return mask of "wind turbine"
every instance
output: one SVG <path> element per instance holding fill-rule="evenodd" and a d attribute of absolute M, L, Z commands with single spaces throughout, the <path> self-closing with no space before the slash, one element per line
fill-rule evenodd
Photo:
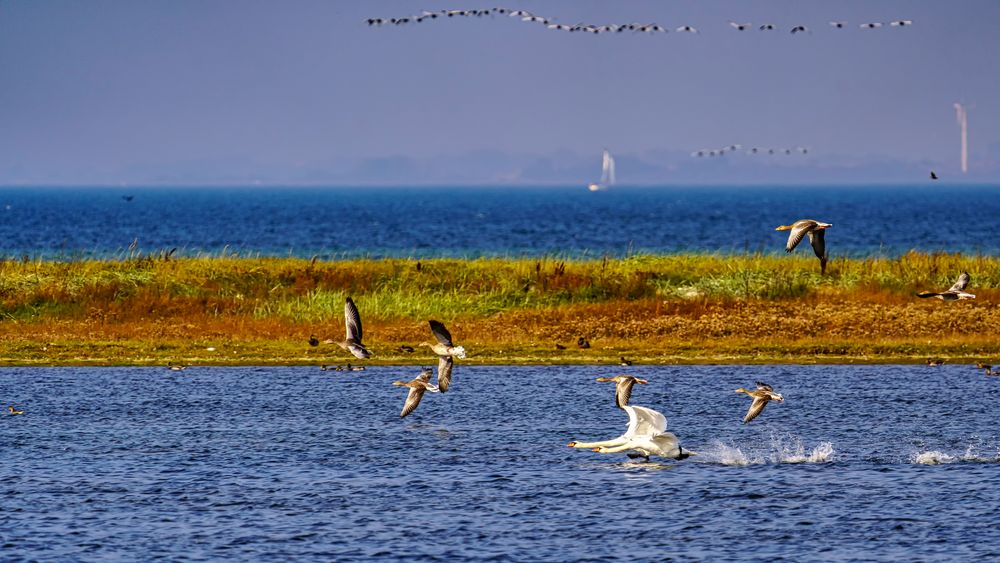
<path fill-rule="evenodd" d="M 957 122 L 961 130 L 961 170 L 964 175 L 968 170 L 968 143 L 967 132 L 968 134 L 967 108 L 964 104 L 957 102 L 953 104 L 956 111 L 956 116 Z"/>

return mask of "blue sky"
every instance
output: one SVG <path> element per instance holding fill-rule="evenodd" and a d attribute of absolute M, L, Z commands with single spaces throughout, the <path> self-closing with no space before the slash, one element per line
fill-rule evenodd
<path fill-rule="evenodd" d="M 622 181 L 646 165 L 646 183 L 675 169 L 692 173 L 689 151 L 737 143 L 767 147 L 809 146 L 810 156 L 796 161 L 757 162 L 713 172 L 721 181 L 768 180 L 771 168 L 802 167 L 802 178 L 823 169 L 874 170 L 933 167 L 957 174 L 958 134 L 952 102 L 970 102 L 970 139 L 974 178 L 1000 179 L 1000 139 L 997 106 L 1000 2 L 988 1 L 627 1 L 558 0 L 545 2 L 132 0 L 1 0 L 0 9 L 0 184 L 237 183 L 394 183 L 410 177 L 413 181 L 491 183 L 532 181 L 532 166 L 556 170 L 542 181 L 570 181 L 598 165 L 601 148 L 610 147 L 619 158 Z M 573 36 L 504 16 L 431 21 L 404 27 L 367 28 L 366 16 L 398 17 L 431 10 L 496 6 L 525 9 L 566 23 L 656 22 L 671 28 L 690 23 L 700 34 Z M 728 21 L 778 24 L 778 32 L 737 32 Z M 860 22 L 913 19 L 913 27 L 860 30 Z M 813 30 L 807 35 L 790 35 L 787 30 L 800 22 Z M 832 30 L 829 20 L 847 20 L 846 30 Z"/>

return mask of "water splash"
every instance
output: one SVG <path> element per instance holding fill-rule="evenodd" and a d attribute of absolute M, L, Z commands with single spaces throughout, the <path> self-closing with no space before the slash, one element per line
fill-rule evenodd
<path fill-rule="evenodd" d="M 806 448 L 800 438 L 787 434 L 782 435 L 772 435 L 768 443 L 756 444 L 752 443 L 739 445 L 718 441 L 714 442 L 703 452 L 699 452 L 699 461 L 729 465 L 747 465 L 791 463 L 823 463 L 831 460 L 835 452 L 832 442 L 822 442 L 810 449 Z"/>
<path fill-rule="evenodd" d="M 955 455 L 950 454 L 936 450 L 918 452 L 912 455 L 910 460 L 912 463 L 928 465 L 945 464 L 962 462 L 973 463 L 991 463 L 1000 462 L 1000 450 L 991 455 L 983 455 L 978 452 L 977 445 L 968 445 L 963 453 Z"/>

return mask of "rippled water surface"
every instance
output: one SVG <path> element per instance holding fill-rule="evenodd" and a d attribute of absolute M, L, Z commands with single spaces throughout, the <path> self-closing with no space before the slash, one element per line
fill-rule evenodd
<path fill-rule="evenodd" d="M 186 188 L 2 188 L 0 192 L 0 255 L 62 257 L 113 256 L 124 252 L 134 240 L 147 253 L 176 247 L 181 255 L 223 251 L 327 258 L 365 256 L 623 255 L 632 251 L 652 253 L 694 252 L 782 252 L 787 235 L 774 228 L 805 217 L 833 223 L 826 240 L 832 255 L 894 255 L 911 250 L 1000 253 L 1000 186 L 934 186 L 857 187 L 699 187 L 621 188 L 594 194 L 582 188 L 311 188 L 206 189 Z M 941 205 L 942 192 L 950 196 L 946 208 Z"/>
<path fill-rule="evenodd" d="M 410 418 L 398 419 L 406 389 L 391 386 L 391 380 L 416 374 L 416 368 L 370 367 L 366 372 L 336 373 L 309 367 L 194 367 L 179 373 L 160 368 L 7 368 L 0 371 L 0 401 L 24 409 L 27 414 L 0 418 L 0 535 L 3 559 L 191 558 L 351 560 L 365 558 L 491 558 L 501 560 L 566 560 L 702 558 L 877 559 L 982 559 L 1000 556 L 1000 432 L 996 429 L 1000 378 L 988 378 L 970 366 L 637 366 L 629 370 L 651 382 L 634 390 L 633 403 L 662 411 L 685 448 L 700 454 L 684 461 L 632 462 L 627 457 L 566 448 L 567 441 L 614 438 L 624 430 L 627 416 L 613 405 L 613 386 L 593 381 L 619 369 L 592 366 L 512 367 L 458 365 L 448 394 L 428 394 Z M 740 423 L 750 399 L 732 390 L 763 378 L 786 396 L 747 426 Z"/>

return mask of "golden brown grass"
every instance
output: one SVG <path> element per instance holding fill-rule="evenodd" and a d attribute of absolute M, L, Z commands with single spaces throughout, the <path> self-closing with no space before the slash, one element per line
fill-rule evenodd
<path fill-rule="evenodd" d="M 827 276 L 819 276 L 816 261 L 804 256 L 670 255 L 584 261 L 513 259 L 449 260 L 360 260 L 315 263 L 307 260 L 218 258 L 56 262 L 2 262 L 0 270 L 0 361 L 11 363 L 314 363 L 348 360 L 336 346 L 308 347 L 309 334 L 332 339 L 343 336 L 343 298 L 351 294 L 362 311 L 368 341 L 380 362 L 428 362 L 426 355 L 398 352 L 399 344 L 415 344 L 429 336 L 425 320 L 435 317 L 448 323 L 457 339 L 475 353 L 470 362 L 611 362 L 622 354 L 647 362 L 840 361 L 911 361 L 931 355 L 976 358 L 1000 354 L 995 327 L 1000 327 L 1000 260 L 991 257 L 911 253 L 895 259 L 831 260 Z M 914 298 L 916 290 L 948 288 L 961 271 L 969 271 L 978 300 L 952 303 Z M 574 344 L 583 335 L 594 347 L 581 351 Z"/>

